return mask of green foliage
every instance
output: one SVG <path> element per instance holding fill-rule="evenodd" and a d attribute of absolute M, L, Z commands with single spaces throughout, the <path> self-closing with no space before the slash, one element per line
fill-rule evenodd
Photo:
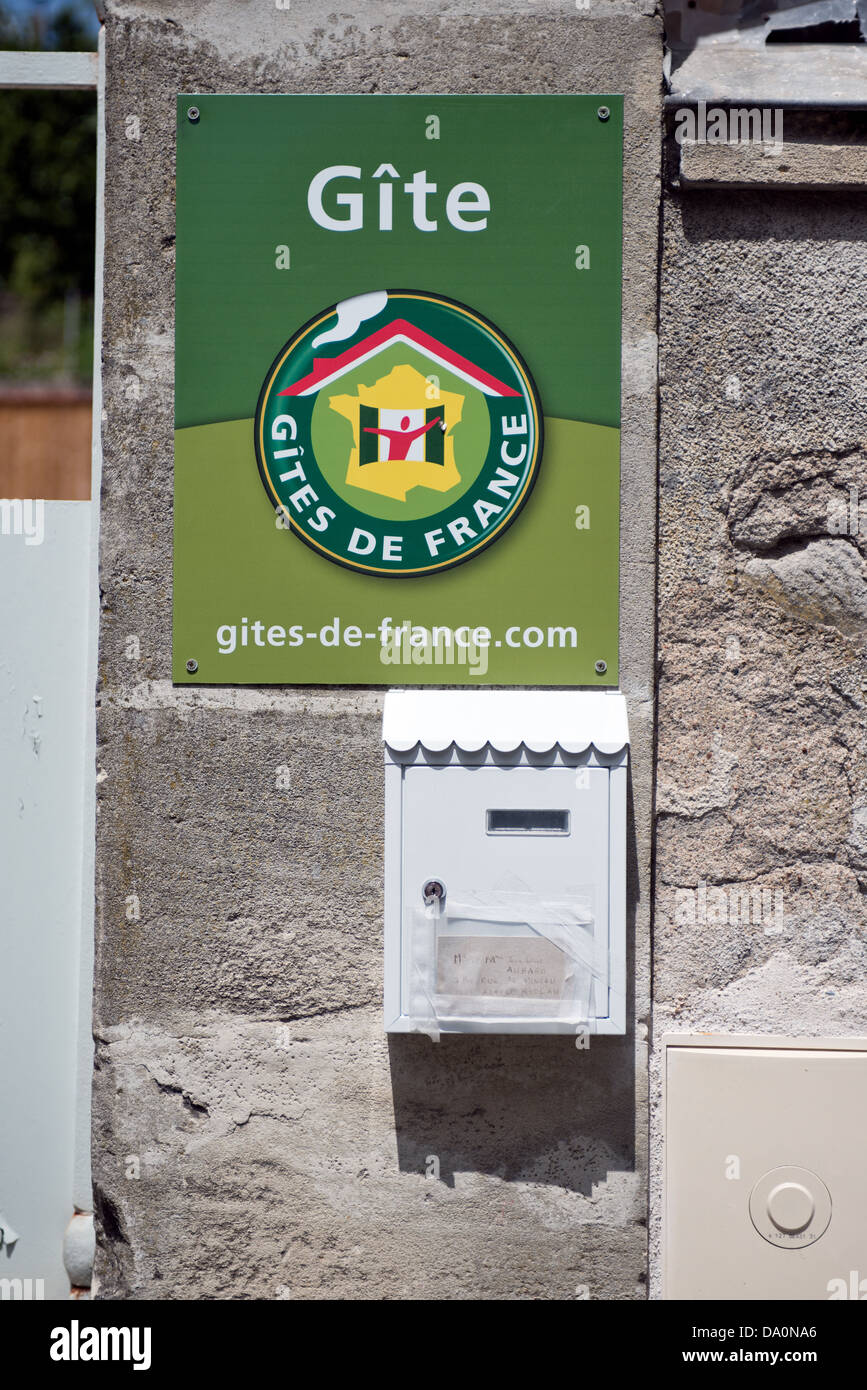
<path fill-rule="evenodd" d="M 81 321 L 87 324 L 93 292 L 96 158 L 96 96 L 90 92 L 26 90 L 0 92 L 0 308 L 5 324 L 0 336 L 0 370 L 13 374 L 13 361 L 33 375 L 35 362 L 52 363 L 50 346 L 57 324 L 70 326 L 69 306 L 82 306 Z M 70 6 L 43 18 L 40 26 L 17 24 L 0 2 L 0 47 L 90 50 L 94 43 L 76 7 Z M 61 355 L 69 370 L 70 351 L 68 342 Z M 73 360 L 82 357 L 77 348 L 71 354 Z"/>
<path fill-rule="evenodd" d="M 6 91 L 0 94 L 0 284 L 38 308 L 75 288 L 83 295 L 92 293 L 95 213 L 96 97 L 88 92 Z"/>

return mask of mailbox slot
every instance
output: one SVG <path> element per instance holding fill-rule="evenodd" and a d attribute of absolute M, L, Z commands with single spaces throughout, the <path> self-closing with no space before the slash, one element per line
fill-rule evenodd
<path fill-rule="evenodd" d="M 560 835 L 565 836 L 570 834 L 571 816 L 569 810 L 538 809 L 489 809 L 486 814 L 487 830 L 488 835 Z"/>

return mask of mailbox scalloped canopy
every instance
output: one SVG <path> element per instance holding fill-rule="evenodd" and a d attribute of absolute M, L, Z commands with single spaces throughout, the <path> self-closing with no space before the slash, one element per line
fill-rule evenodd
<path fill-rule="evenodd" d="M 592 746 L 601 754 L 615 754 L 630 744 L 625 696 L 618 691 L 474 691 L 408 690 L 386 692 L 383 719 L 383 741 L 393 752 L 406 752 L 419 745 L 431 752 L 442 752 L 453 745 L 466 752 L 477 752 L 487 745 L 499 752 L 512 752 L 523 746 L 533 753 L 546 753 L 558 747 L 567 753 L 580 753 Z"/>

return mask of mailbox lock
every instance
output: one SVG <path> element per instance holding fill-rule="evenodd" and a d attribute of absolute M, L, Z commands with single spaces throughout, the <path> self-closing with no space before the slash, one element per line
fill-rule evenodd
<path fill-rule="evenodd" d="M 430 906 L 436 903 L 441 903 L 445 901 L 446 891 L 444 884 L 439 879 L 430 879 L 425 882 L 422 889 L 422 894 L 425 905 Z"/>

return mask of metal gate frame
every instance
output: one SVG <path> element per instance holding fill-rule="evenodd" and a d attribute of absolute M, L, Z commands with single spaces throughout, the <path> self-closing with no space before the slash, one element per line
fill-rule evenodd
<path fill-rule="evenodd" d="M 91 500 L 44 502 L 44 544 L 27 548 L 19 535 L 0 536 L 0 599 L 4 609 L 0 652 L 0 749 L 13 774 L 3 778 L 6 806 L 5 864 L 0 873 L 0 948 L 9 952 L 0 962 L 0 1224 L 9 1227 L 0 1245 L 0 1298 L 66 1298 L 70 1282 L 64 1268 L 64 1228 L 75 1212 L 92 1212 L 90 1147 L 96 758 L 95 711 L 99 603 L 98 544 L 101 462 L 105 124 L 104 34 L 100 31 L 98 52 L 0 52 L 0 89 L 83 89 L 97 92 L 97 161 Z"/>

